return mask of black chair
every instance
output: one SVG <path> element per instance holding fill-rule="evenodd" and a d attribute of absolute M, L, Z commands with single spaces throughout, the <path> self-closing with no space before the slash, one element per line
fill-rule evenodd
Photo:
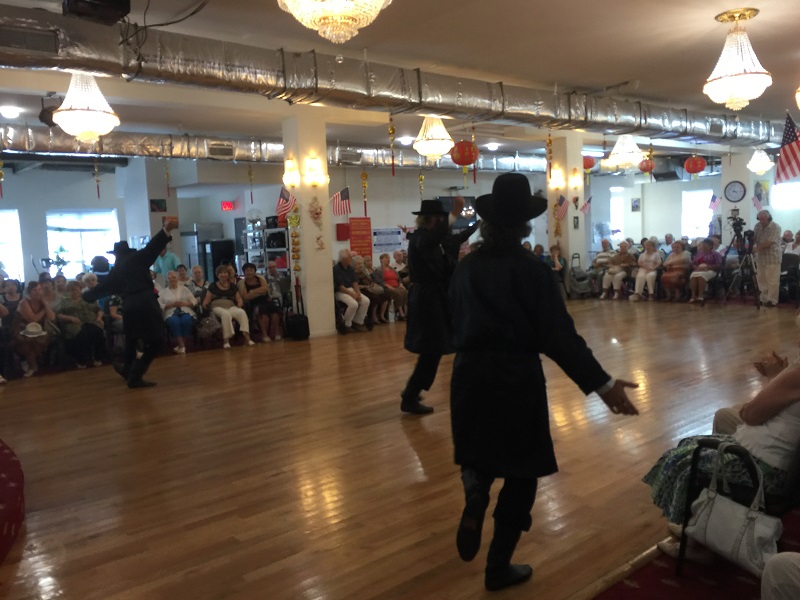
<path fill-rule="evenodd" d="M 789 253 L 783 253 L 780 270 L 780 284 L 781 288 L 786 288 L 790 299 L 793 299 L 796 307 L 800 304 L 800 255 Z"/>

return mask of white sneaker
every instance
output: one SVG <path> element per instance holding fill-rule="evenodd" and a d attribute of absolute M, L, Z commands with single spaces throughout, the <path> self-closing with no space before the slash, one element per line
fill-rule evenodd
<path fill-rule="evenodd" d="M 272 340 L 267 336 L 263 336 L 261 341 L 263 344 L 267 344 L 272 342 Z"/>
<path fill-rule="evenodd" d="M 600 300 L 604 300 L 608 298 L 608 296 L 607 292 L 603 292 L 600 296 L 599 298 Z"/>
<path fill-rule="evenodd" d="M 173 352 L 177 354 L 184 354 L 187 352 L 186 351 L 185 347 L 179 346 L 175 346 L 177 347 L 173 348 Z"/>
<path fill-rule="evenodd" d="M 619 292 L 614 292 L 613 299 L 616 300 L 620 299 L 621 297 Z"/>
<path fill-rule="evenodd" d="M 282 340 L 282 336 L 277 334 L 276 333 L 275 340 L 276 341 L 280 341 Z"/>
<path fill-rule="evenodd" d="M 96 367 L 100 367 L 103 365 L 102 361 L 98 360 L 96 360 L 93 362 L 93 366 Z"/>
<path fill-rule="evenodd" d="M 256 344 L 251 338 L 247 343 L 248 346 L 255 346 Z"/>
<path fill-rule="evenodd" d="M 4 377 L 0 375 L 0 385 L 7 383 L 7 381 Z"/>
<path fill-rule="evenodd" d="M 223 345 L 223 349 L 230 349 L 231 347 L 230 343 L 226 341 Z"/>
<path fill-rule="evenodd" d="M 87 366 L 86 364 L 78 363 L 76 365 L 77 369 L 81 370 L 87 368 Z"/>
<path fill-rule="evenodd" d="M 640 301 L 641 298 L 639 294 L 635 294 L 629 297 L 629 301 L 633 302 L 637 302 Z"/>

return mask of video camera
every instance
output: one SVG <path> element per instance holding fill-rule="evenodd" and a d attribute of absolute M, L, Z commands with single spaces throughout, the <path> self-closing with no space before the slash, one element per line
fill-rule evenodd
<path fill-rule="evenodd" d="M 745 220 L 739 216 L 739 209 L 735 208 L 731 210 L 731 215 L 726 219 L 730 222 L 731 226 L 736 234 L 741 234 L 746 224 Z"/>

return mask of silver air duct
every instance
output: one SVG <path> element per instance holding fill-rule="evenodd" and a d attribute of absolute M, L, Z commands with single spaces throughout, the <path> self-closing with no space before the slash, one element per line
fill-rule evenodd
<path fill-rule="evenodd" d="M 119 42 L 125 35 L 123 27 L 108 27 L 47 12 L 3 6 L 0 10 L 0 66 L 29 69 L 73 69 L 131 78 L 148 82 L 181 84 L 263 95 L 288 102 L 391 112 L 425 112 L 451 116 L 458 119 L 563 129 L 577 129 L 612 134 L 633 133 L 647 137 L 722 143 L 733 145 L 757 145 L 780 141 L 781 125 L 763 121 L 662 106 L 640 101 L 574 93 L 558 93 L 430 73 L 309 52 L 296 53 L 264 49 L 151 29 L 142 48 Z"/>

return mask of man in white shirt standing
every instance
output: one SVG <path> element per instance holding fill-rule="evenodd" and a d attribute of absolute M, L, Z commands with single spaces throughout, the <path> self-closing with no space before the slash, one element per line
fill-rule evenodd
<path fill-rule="evenodd" d="M 763 305 L 769 307 L 777 307 L 780 282 L 780 269 L 782 249 L 780 244 L 781 238 L 781 230 L 779 225 L 773 221 L 770 212 L 762 209 L 757 216 L 758 222 L 754 229 L 754 250 L 758 269 L 757 278 L 758 285 L 761 293 L 760 300 Z"/>

